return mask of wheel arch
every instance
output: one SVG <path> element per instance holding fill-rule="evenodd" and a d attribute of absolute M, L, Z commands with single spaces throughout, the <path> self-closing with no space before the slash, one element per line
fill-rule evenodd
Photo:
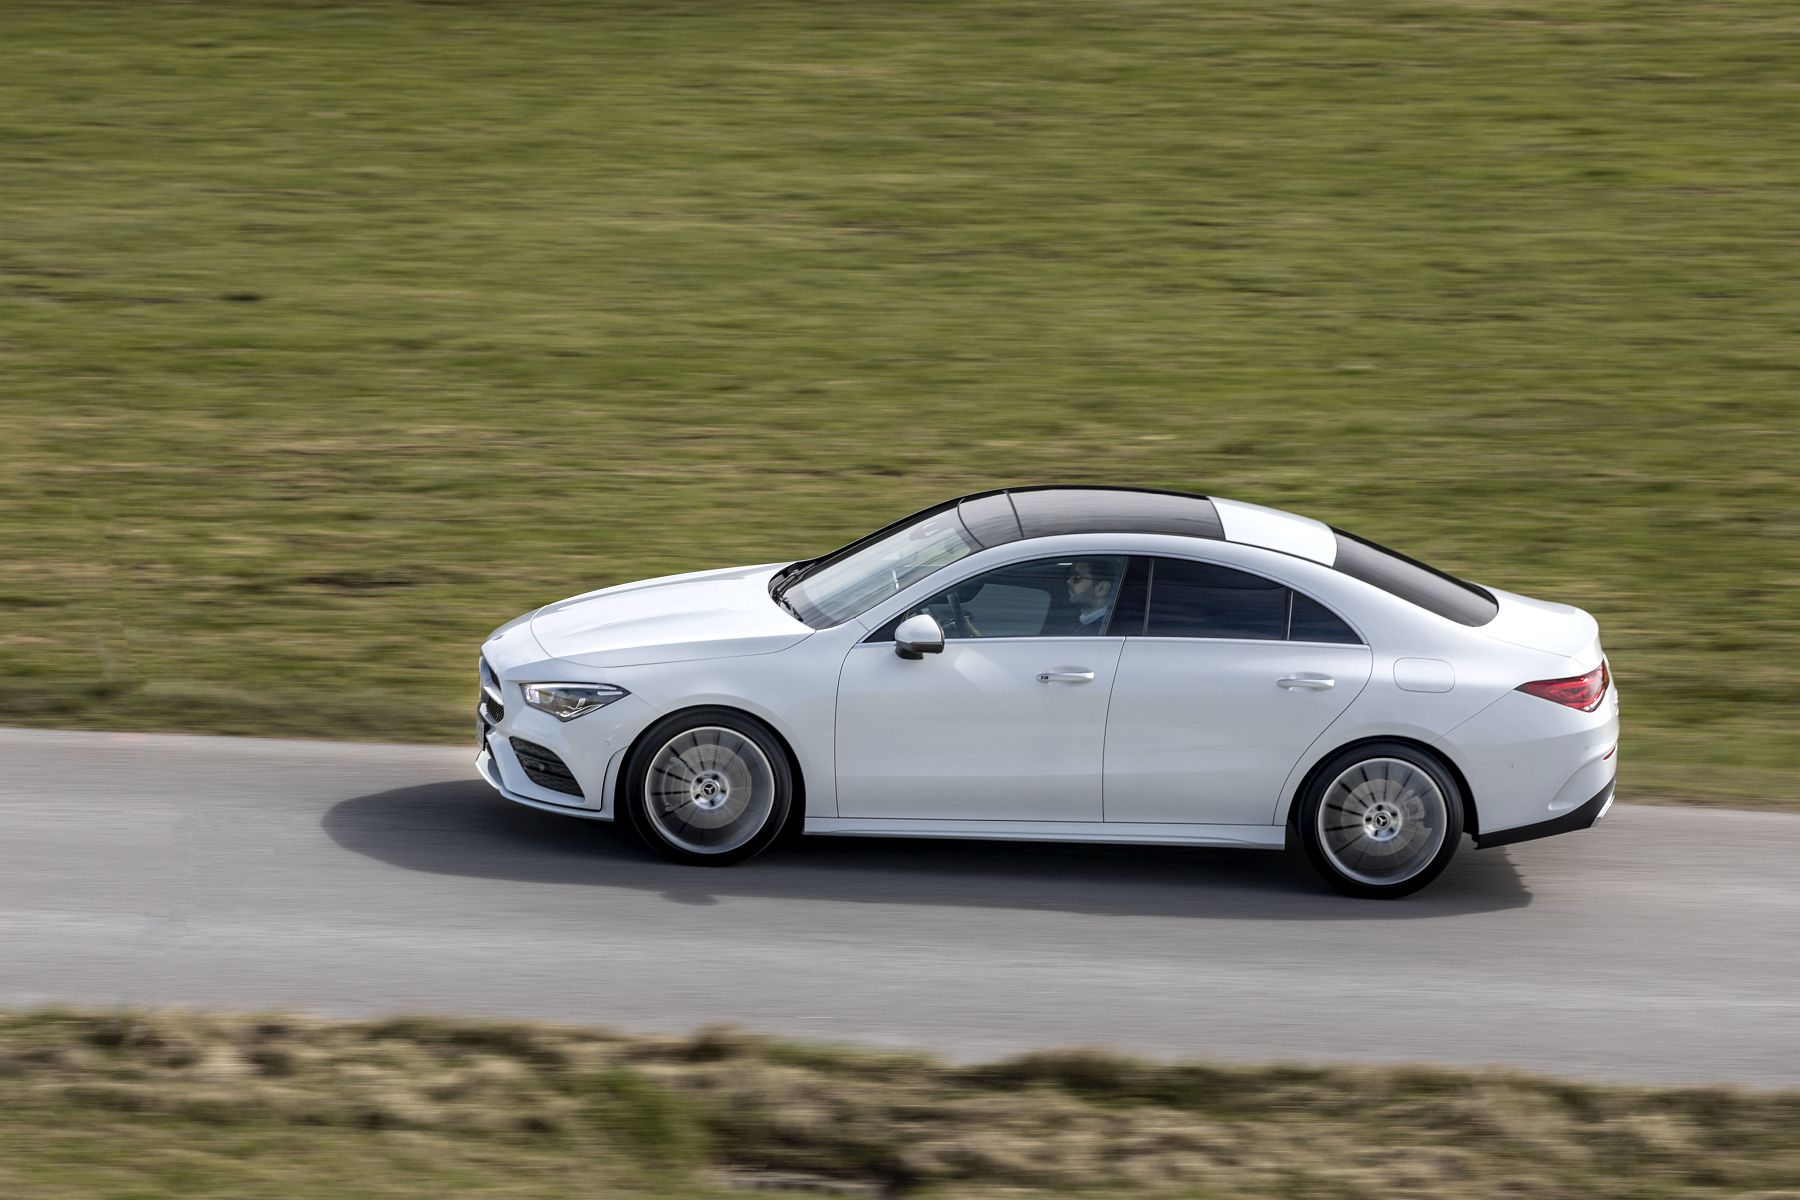
<path fill-rule="evenodd" d="M 1327 765 L 1345 751 L 1366 745 L 1383 744 L 1401 744 L 1426 754 L 1445 767 L 1460 791 L 1462 800 L 1464 831 L 1472 836 L 1480 833 L 1477 802 L 1464 771 L 1449 755 L 1419 738 L 1401 734 L 1374 734 L 1356 738 L 1331 748 L 1319 755 L 1286 799 L 1287 808 L 1284 826 L 1291 832 L 1295 830 L 1302 798 Z"/>
<path fill-rule="evenodd" d="M 620 771 L 614 798 L 615 808 L 623 803 L 629 783 L 627 771 L 635 756 L 656 729 L 672 718 L 703 712 L 726 712 L 753 721 L 770 732 L 786 758 L 794 788 L 794 794 L 783 834 L 790 832 L 804 820 L 806 792 L 804 770 L 788 735 L 766 715 L 734 704 L 712 702 L 683 705 L 658 716 L 637 733 L 620 756 Z"/>

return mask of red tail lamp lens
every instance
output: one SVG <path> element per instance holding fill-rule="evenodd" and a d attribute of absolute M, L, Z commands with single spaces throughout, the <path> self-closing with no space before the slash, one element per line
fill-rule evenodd
<path fill-rule="evenodd" d="M 1594 670 L 1580 676 L 1530 682 L 1520 685 L 1517 690 L 1581 711 L 1590 712 L 1598 707 L 1606 692 L 1609 680 L 1608 668 L 1604 661 Z"/>

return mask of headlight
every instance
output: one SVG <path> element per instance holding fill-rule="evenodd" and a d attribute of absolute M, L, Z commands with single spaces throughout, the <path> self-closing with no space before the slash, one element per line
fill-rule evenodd
<path fill-rule="evenodd" d="M 548 713 L 563 721 L 568 721 L 617 701 L 628 694 L 624 689 L 604 684 L 552 683 L 528 683 L 522 685 L 523 696 L 527 705 Z"/>

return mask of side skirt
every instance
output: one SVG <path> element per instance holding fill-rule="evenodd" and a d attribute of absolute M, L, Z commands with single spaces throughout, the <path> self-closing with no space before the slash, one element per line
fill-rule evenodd
<path fill-rule="evenodd" d="M 804 820 L 804 834 L 870 837 L 896 837 L 1107 844 L 1219 846 L 1280 850 L 1285 845 L 1286 831 L 1282 825 L 1224 825 L 1103 822 L 1025 822 L 981 820 L 932 820 L 885 818 L 834 818 L 810 817 Z"/>

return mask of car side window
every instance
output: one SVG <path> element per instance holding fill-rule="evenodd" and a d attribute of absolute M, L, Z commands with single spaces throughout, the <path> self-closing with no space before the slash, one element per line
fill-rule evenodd
<path fill-rule="evenodd" d="M 1360 645 L 1362 639 L 1335 613 L 1311 598 L 1297 593 L 1292 593 L 1292 606 L 1289 624 L 1289 640 L 1296 641 Z"/>
<path fill-rule="evenodd" d="M 906 617 L 924 612 L 936 618 L 949 639 L 1098 636 L 1128 631 L 1109 629 L 1119 615 L 1119 602 L 1129 558 L 1122 556 L 1065 556 L 1012 564 L 976 576 L 949 588 L 897 617 L 869 640 L 892 637 L 891 629 Z M 1126 620 L 1137 633 L 1135 612 Z"/>
<path fill-rule="evenodd" d="M 1144 634 L 1154 637 L 1296 641 L 1360 644 L 1362 639 L 1337 615 L 1320 603 L 1270 579 L 1226 566 L 1169 558 L 1150 559 L 1148 611 Z"/>
<path fill-rule="evenodd" d="M 1273 581 L 1227 567 L 1184 560 L 1158 558 L 1153 564 L 1146 635 L 1156 637 L 1221 638 L 1282 640 L 1286 639 L 1289 589 Z"/>
<path fill-rule="evenodd" d="M 1174 558 L 1147 560 L 1150 597 L 1144 631 L 1148 637 L 1225 637 L 1231 639 L 1303 642 L 1334 642 L 1359 647 L 1364 642 L 1345 620 L 1317 600 L 1245 570 Z M 1128 580 L 1142 578 L 1135 564 Z"/>

